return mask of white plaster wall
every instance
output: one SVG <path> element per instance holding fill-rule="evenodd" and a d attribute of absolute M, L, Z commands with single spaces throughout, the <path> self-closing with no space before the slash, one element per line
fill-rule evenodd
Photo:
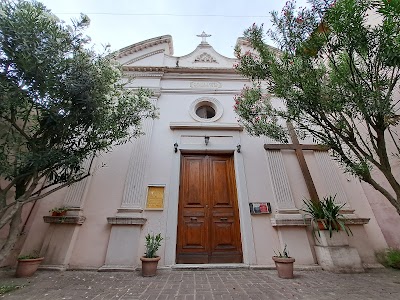
<path fill-rule="evenodd" d="M 189 109 L 192 102 L 201 97 L 214 97 L 223 105 L 224 113 L 217 123 L 236 123 L 236 116 L 232 108 L 234 104 L 233 96 L 240 91 L 246 81 L 233 74 L 214 74 L 205 72 L 201 74 L 190 74 L 167 73 L 161 78 L 139 76 L 129 87 L 143 86 L 161 90 L 161 95 L 157 102 L 160 112 L 160 118 L 154 121 L 147 173 L 145 180 L 145 185 L 156 184 L 165 185 L 164 211 L 144 211 L 143 217 L 147 218 L 147 222 L 141 229 L 139 244 L 139 253 L 144 253 L 144 237 L 148 232 L 161 233 L 167 240 L 167 219 L 169 214 L 176 214 L 177 206 L 170 203 L 177 203 L 175 199 L 170 199 L 174 170 L 178 167 L 176 157 L 179 153 L 174 153 L 173 143 L 182 143 L 182 135 L 211 136 L 210 148 L 216 139 L 212 136 L 222 135 L 232 136 L 233 150 L 236 142 L 241 144 L 241 155 L 244 165 L 244 178 L 247 183 L 246 192 L 249 202 L 271 202 L 272 210 L 276 208 L 270 176 L 262 138 L 249 137 L 245 132 L 201 130 L 170 130 L 170 122 L 197 122 L 189 115 Z M 129 143 L 115 148 L 111 153 L 104 154 L 100 157 L 98 165 L 105 163 L 106 167 L 97 169 L 90 184 L 83 210 L 86 222 L 81 226 L 69 265 L 74 268 L 101 267 L 104 263 L 111 227 L 105 218 L 115 215 L 121 204 L 132 144 Z M 355 229 L 357 236 L 349 242 L 361 251 L 361 256 L 371 262 L 371 252 L 363 252 L 368 240 L 373 241 L 376 248 L 385 247 L 385 242 L 367 200 L 359 183 L 348 181 L 343 175 L 341 179 L 352 206 L 361 217 L 371 217 L 372 221 L 364 230 Z M 243 246 L 254 248 L 256 257 L 254 263 L 261 265 L 272 264 L 273 251 L 281 248 L 278 231 L 270 225 L 274 214 L 249 217 L 251 224 L 247 224 L 255 244 Z M 286 169 L 289 174 L 289 182 L 297 209 L 302 207 L 302 199 L 310 198 L 294 151 L 286 150 L 282 152 Z M 53 195 L 41 203 L 31 227 L 29 238 L 23 247 L 27 249 L 39 244 L 43 240 L 48 224 L 43 223 L 42 217 L 51 207 L 58 206 L 49 203 L 61 202 L 64 197 L 65 190 Z M 319 193 L 324 195 L 325 189 L 312 151 L 305 151 L 305 156 Z M 190 83 L 196 81 L 220 82 L 220 87 L 214 89 L 206 88 L 192 88 Z M 167 44 L 162 44 L 138 52 L 123 58 L 122 62 L 167 46 Z M 159 252 L 162 258 L 160 262 L 161 266 L 165 264 L 164 259 L 172 249 L 166 249 L 165 239 Z M 292 256 L 302 256 L 304 249 L 291 249 Z M 295 241 L 297 228 L 288 233 Z M 313 244 L 311 233 L 308 231 L 308 243 Z M 170 247 L 174 248 L 174 241 L 169 241 Z M 203 53 L 201 48 L 198 54 L 193 52 L 192 56 Z M 148 64 L 147 59 L 142 62 Z M 190 61 L 187 57 L 186 64 Z"/>
<path fill-rule="evenodd" d="M 132 144 L 130 143 L 115 148 L 112 152 L 101 155 L 98 161 L 98 166 L 105 165 L 104 167 L 98 167 L 95 171 L 87 194 L 87 198 L 83 207 L 83 214 L 87 219 L 81 226 L 71 258 L 70 263 L 71 267 L 100 267 L 104 262 L 111 226 L 107 222 L 106 218 L 114 215 L 121 204 L 125 180 Z"/>
<path fill-rule="evenodd" d="M 247 134 L 243 132 L 241 135 L 241 141 L 242 145 L 241 152 L 243 156 L 245 172 L 249 197 L 249 202 L 270 202 L 272 211 L 276 209 L 275 201 L 269 173 L 269 167 L 265 158 L 264 139 L 251 137 Z M 251 217 L 256 256 L 256 263 L 260 265 L 266 265 L 273 264 L 272 257 L 275 251 L 280 250 L 279 240 L 277 230 L 272 227 L 270 219 L 274 216 L 272 215 L 255 215 Z"/>

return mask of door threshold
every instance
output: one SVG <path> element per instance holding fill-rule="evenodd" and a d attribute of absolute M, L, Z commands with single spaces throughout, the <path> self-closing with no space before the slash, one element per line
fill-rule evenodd
<path fill-rule="evenodd" d="M 246 264 L 242 263 L 217 263 L 215 264 L 176 264 L 171 266 L 171 269 L 180 270 L 200 270 L 219 269 L 249 269 L 250 266 Z"/>

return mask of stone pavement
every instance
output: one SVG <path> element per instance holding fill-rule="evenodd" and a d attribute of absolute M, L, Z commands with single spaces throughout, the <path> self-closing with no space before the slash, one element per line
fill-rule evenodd
<path fill-rule="evenodd" d="M 400 271 L 384 269 L 372 270 L 362 274 L 335 274 L 322 271 L 295 271 L 295 279 L 287 280 L 278 278 L 275 270 L 240 270 L 159 270 L 157 277 L 147 278 L 140 277 L 140 273 L 75 271 L 58 272 L 44 271 L 38 271 L 31 279 L 18 279 L 13 277 L 13 271 L 0 270 L 0 284 L 20 284 L 25 286 L 17 290 L 1 296 L 0 299 L 39 299 L 43 300 L 68 299 L 119 299 L 123 300 L 134 299 L 180 299 L 184 300 L 195 299 L 319 299 L 344 299 L 349 300 L 358 299 L 362 300 L 371 299 L 400 299 Z"/>

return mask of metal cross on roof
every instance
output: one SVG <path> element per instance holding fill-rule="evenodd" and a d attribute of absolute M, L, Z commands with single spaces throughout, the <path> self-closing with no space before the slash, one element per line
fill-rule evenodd
<path fill-rule="evenodd" d="M 202 42 L 200 43 L 205 44 L 203 43 L 207 44 L 206 38 L 211 36 L 210 34 L 206 34 L 203 30 L 202 34 L 198 35 L 195 36 L 200 37 L 202 38 Z"/>

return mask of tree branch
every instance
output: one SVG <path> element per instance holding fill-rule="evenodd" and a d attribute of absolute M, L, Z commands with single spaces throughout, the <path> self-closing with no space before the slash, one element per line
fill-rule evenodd
<path fill-rule="evenodd" d="M 30 142 L 31 138 L 31 137 L 28 136 L 12 119 L 8 118 L 3 115 L 2 117 L 1 115 L 1 117 L 12 125 L 28 142 Z"/>

